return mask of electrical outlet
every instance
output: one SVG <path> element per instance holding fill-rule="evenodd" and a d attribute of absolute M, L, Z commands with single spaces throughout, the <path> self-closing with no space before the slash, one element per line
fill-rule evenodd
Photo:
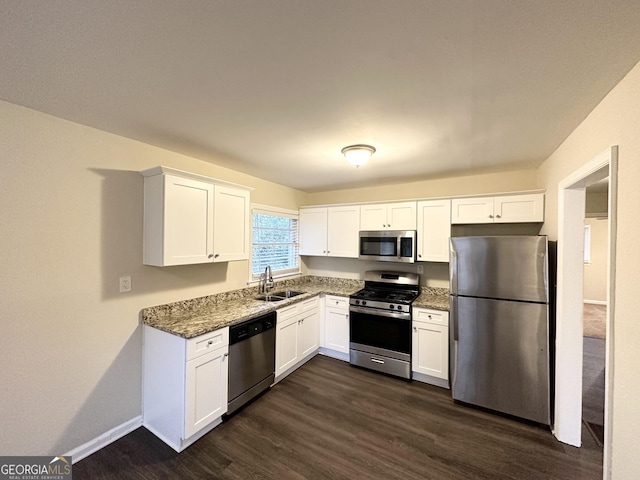
<path fill-rule="evenodd" d="M 132 288 L 131 281 L 131 276 L 129 275 L 124 275 L 126 276 L 121 276 L 119 280 L 119 289 L 120 293 L 129 292 L 130 292 Z"/>
<path fill-rule="evenodd" d="M 418 265 L 417 268 L 417 273 L 420 274 L 424 274 L 424 266 L 422 265 Z"/>

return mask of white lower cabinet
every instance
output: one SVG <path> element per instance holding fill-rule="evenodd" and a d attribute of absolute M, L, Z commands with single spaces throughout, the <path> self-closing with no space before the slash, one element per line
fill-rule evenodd
<path fill-rule="evenodd" d="M 324 299 L 324 313 L 322 329 L 321 352 L 329 356 L 343 360 L 348 361 L 349 347 L 349 309 L 348 298 L 339 296 L 327 295 Z"/>
<path fill-rule="evenodd" d="M 412 324 L 413 328 L 412 339 L 412 379 L 447 388 L 449 388 L 449 316 L 447 312 L 414 307 Z"/>
<path fill-rule="evenodd" d="M 175 450 L 180 452 L 220 423 L 222 415 L 227 411 L 228 373 L 228 355 L 229 327 L 190 339 L 185 339 L 145 325 L 143 331 L 143 425 Z"/>
<path fill-rule="evenodd" d="M 277 314 L 276 339 L 276 367 L 275 376 L 277 382 L 309 359 L 316 353 L 319 347 L 319 317 L 319 296 L 278 309 Z"/>

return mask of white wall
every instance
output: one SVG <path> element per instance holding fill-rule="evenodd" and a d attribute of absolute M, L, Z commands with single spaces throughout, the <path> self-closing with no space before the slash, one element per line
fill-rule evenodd
<path fill-rule="evenodd" d="M 611 359 L 614 389 L 611 453 L 612 478 L 618 479 L 636 478 L 640 469 L 640 457 L 637 453 L 640 442 L 640 416 L 637 409 L 640 396 L 640 349 L 638 345 L 640 337 L 640 322 L 638 318 L 638 280 L 640 276 L 640 251 L 637 240 L 640 233 L 640 217 L 637 212 L 640 201 L 640 91 L 640 64 L 638 64 L 606 97 L 540 168 L 538 174 L 539 187 L 546 189 L 546 211 L 543 232 L 557 240 L 558 226 L 558 183 L 586 163 L 614 145 L 618 145 L 618 203 L 616 248 L 617 252 L 616 262 L 613 266 L 615 281 L 615 310 L 612 326 L 613 355 Z"/>
<path fill-rule="evenodd" d="M 59 455 L 67 452 L 114 427 L 141 414 L 141 338 L 138 313 L 145 307 L 245 287 L 248 276 L 248 262 L 156 268 L 142 265 L 142 218 L 143 180 L 138 171 L 161 164 L 254 187 L 252 201 L 293 209 L 306 201 L 306 194 L 220 167 L 0 101 L 0 232 L 0 299 L 0 351 L 2 356 L 0 408 L 0 455 Z M 118 294 L 118 277 L 124 274 L 132 275 L 133 292 Z"/>

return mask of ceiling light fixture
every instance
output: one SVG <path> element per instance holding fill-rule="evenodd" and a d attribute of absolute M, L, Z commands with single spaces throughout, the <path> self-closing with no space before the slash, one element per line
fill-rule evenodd
<path fill-rule="evenodd" d="M 344 147 L 340 152 L 344 155 L 348 162 L 358 167 L 366 162 L 376 151 L 376 150 L 373 146 L 361 144 Z"/>

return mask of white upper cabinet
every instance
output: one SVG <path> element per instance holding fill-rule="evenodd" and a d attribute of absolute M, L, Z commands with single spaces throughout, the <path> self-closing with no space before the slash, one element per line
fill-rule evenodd
<path fill-rule="evenodd" d="M 444 200 L 432 200 L 418 201 L 417 206 L 417 218 L 418 222 L 417 235 L 417 261 L 440 262 L 449 262 L 449 242 L 451 234 L 451 199 Z"/>
<path fill-rule="evenodd" d="M 492 197 L 462 198 L 452 200 L 451 224 L 504 223 L 544 222 L 544 194 L 518 194 Z"/>
<path fill-rule="evenodd" d="M 328 231 L 327 238 L 327 255 L 334 257 L 358 258 L 359 254 L 359 227 L 360 210 L 358 206 L 347 206 L 331 207 L 328 208 L 327 226 Z"/>
<path fill-rule="evenodd" d="M 326 206 L 316 208 L 304 208 L 299 210 L 299 255 L 320 256 L 327 256 L 327 219 L 328 215 Z"/>
<path fill-rule="evenodd" d="M 224 186 L 216 185 L 214 197 L 213 242 L 214 261 L 221 262 L 249 259 L 250 254 L 250 247 L 251 243 L 250 234 L 250 191 Z"/>
<path fill-rule="evenodd" d="M 248 188 L 227 184 L 217 184 L 215 179 L 163 167 L 158 167 L 141 172 L 144 177 L 144 228 L 143 263 L 147 265 L 164 266 L 217 262 L 248 259 L 250 247 L 250 192 Z"/>
<path fill-rule="evenodd" d="M 416 216 L 416 201 L 410 202 L 399 202 L 387 204 L 380 204 L 362 205 L 360 208 L 360 230 L 416 230 L 417 225 Z"/>
<path fill-rule="evenodd" d="M 344 205 L 345 206 L 304 208 L 300 209 L 300 241 L 300 246 L 299 250 L 301 255 L 342 257 L 357 258 L 358 254 L 359 230 L 358 230 L 360 210 L 358 206 Z"/>

